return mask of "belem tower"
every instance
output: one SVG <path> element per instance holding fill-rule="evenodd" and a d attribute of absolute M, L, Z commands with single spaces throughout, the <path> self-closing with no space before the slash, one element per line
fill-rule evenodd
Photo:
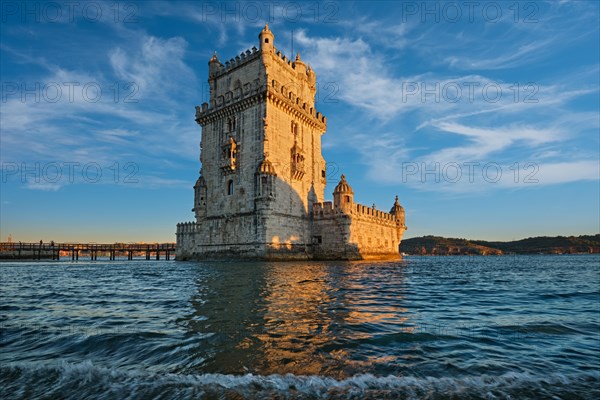
<path fill-rule="evenodd" d="M 399 246 L 405 227 L 404 210 L 397 198 L 389 213 L 355 203 L 353 191 L 343 174 L 333 193 L 333 202 L 325 201 L 326 165 L 321 149 L 321 136 L 326 132 L 326 118 L 315 109 L 316 73 L 299 58 L 290 60 L 274 47 L 274 36 L 267 24 L 259 35 L 260 45 L 249 50 L 222 64 L 215 53 L 209 62 L 210 102 L 196 108 L 196 121 L 202 128 L 200 160 L 202 168 L 194 188 L 194 205 L 195 221 L 176 224 L 177 260 L 224 258 L 278 260 L 311 259 L 318 260 L 333 259 L 344 260 L 400 258 Z"/>

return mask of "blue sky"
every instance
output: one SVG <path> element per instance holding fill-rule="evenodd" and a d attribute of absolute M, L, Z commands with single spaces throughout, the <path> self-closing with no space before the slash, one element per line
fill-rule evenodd
<path fill-rule="evenodd" d="M 600 231 L 599 89 L 600 63 L 599 3 L 590 1 L 514 2 L 168 2 L 5 2 L 1 3 L 0 39 L 1 95 L 1 239 L 73 241 L 88 242 L 139 241 L 174 241 L 175 223 L 192 219 L 193 184 L 199 171 L 200 128 L 194 121 L 195 106 L 206 101 L 207 62 L 215 50 L 224 61 L 257 44 L 259 31 L 267 21 L 275 35 L 275 46 L 291 57 L 292 47 L 317 73 L 319 93 L 316 106 L 328 119 L 328 131 L 323 137 L 324 156 L 329 164 L 329 197 L 342 172 L 346 175 L 358 202 L 388 210 L 397 194 L 406 210 L 407 237 L 429 234 L 506 241 L 530 236 L 595 234 Z"/>

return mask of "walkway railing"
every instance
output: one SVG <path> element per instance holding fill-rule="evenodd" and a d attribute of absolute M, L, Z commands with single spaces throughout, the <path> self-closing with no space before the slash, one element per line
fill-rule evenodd
<path fill-rule="evenodd" d="M 163 253 L 166 260 L 170 259 L 171 255 L 175 253 L 176 247 L 175 243 L 161 243 L 149 244 L 127 243 L 100 244 L 92 243 L 85 244 L 79 243 L 56 243 L 52 242 L 46 243 L 42 242 L 36 243 L 8 242 L 0 242 L 0 258 L 30 258 L 35 259 L 50 258 L 59 260 L 61 256 L 71 256 L 71 260 L 78 260 L 81 253 L 88 254 L 91 260 L 97 260 L 98 253 L 108 255 L 110 260 L 115 260 L 118 254 L 127 254 L 127 259 L 131 261 L 136 253 L 145 255 L 146 260 L 150 260 L 154 254 L 156 260 L 160 260 L 160 254 Z"/>

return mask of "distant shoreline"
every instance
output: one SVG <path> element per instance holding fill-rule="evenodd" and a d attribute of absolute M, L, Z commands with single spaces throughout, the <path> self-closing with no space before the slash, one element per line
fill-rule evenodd
<path fill-rule="evenodd" d="M 574 255 L 600 254 L 600 234 L 595 235 L 563 236 L 546 237 L 548 236 L 534 237 L 507 242 L 474 240 L 459 238 L 449 238 L 430 235 L 402 240 L 400 250 L 402 256 L 420 255 L 424 256 L 455 256 L 496 255 L 500 256 L 521 255 L 557 255 L 570 254 Z M 14 252 L 0 251 L 0 262 L 21 261 L 31 261 L 52 260 L 52 254 L 43 251 L 34 255 L 29 251 L 19 255 Z M 134 256 L 138 256 L 142 253 L 136 252 Z M 64 254 L 62 255 L 67 258 L 72 258 Z M 83 254 L 81 262 L 85 260 Z"/>
<path fill-rule="evenodd" d="M 492 256 L 500 257 L 523 256 L 564 256 L 579 255 L 583 256 L 600 254 L 600 253 L 588 253 L 581 252 L 577 253 L 513 253 L 491 254 L 405 254 L 401 257 L 411 257 L 415 256 L 422 257 L 466 257 L 480 257 L 494 257 Z"/>
<path fill-rule="evenodd" d="M 430 235 L 402 240 L 400 250 L 403 254 L 411 255 L 526 255 L 545 254 L 549 255 L 572 254 L 600 254 L 600 234 L 595 235 L 540 237 L 532 237 L 524 239 L 504 242 L 498 241 L 471 240 L 459 238 L 448 238 Z"/>

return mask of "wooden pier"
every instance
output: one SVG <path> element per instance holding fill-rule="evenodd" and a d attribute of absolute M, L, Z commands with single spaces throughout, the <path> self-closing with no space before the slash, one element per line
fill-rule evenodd
<path fill-rule="evenodd" d="M 0 259 L 45 259 L 60 260 L 61 254 L 70 256 L 73 261 L 79 260 L 80 255 L 82 256 L 87 255 L 90 260 L 97 260 L 98 254 L 108 255 L 109 260 L 116 260 L 117 256 L 122 255 L 127 255 L 127 260 L 133 260 L 135 255 L 144 254 L 146 260 L 154 259 L 159 260 L 162 252 L 166 260 L 170 260 L 171 256 L 175 257 L 175 243 L 149 244 L 124 243 L 104 244 L 56 243 L 52 242 L 46 243 L 16 243 L 2 242 L 0 245 Z"/>

